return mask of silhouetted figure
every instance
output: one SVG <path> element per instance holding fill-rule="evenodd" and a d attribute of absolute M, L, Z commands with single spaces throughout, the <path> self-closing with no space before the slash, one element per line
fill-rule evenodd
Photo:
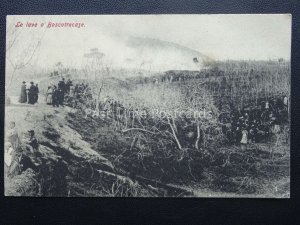
<path fill-rule="evenodd" d="M 65 92 L 70 95 L 70 90 L 72 85 L 73 86 L 72 82 L 69 78 L 66 84 L 66 91 Z"/>
<path fill-rule="evenodd" d="M 65 81 L 64 80 L 66 79 L 62 78 L 61 82 L 60 80 L 58 84 L 58 89 L 60 89 L 64 92 L 62 93 L 65 93 L 66 87 Z"/>
<path fill-rule="evenodd" d="M 39 144 L 35 136 L 35 134 L 34 130 L 30 130 L 28 131 L 29 135 L 29 139 L 27 143 L 26 144 L 30 149 L 31 153 L 32 152 L 38 151 L 39 147 Z"/>
<path fill-rule="evenodd" d="M 59 92 L 56 86 L 54 86 L 53 89 L 52 99 L 52 103 L 53 107 L 59 107 Z"/>
<path fill-rule="evenodd" d="M 63 77 L 61 81 L 59 81 L 58 86 L 58 94 L 59 92 L 58 97 L 59 105 L 62 105 L 63 107 L 64 103 L 64 97 L 66 90 L 66 85 L 64 79 Z"/>
<path fill-rule="evenodd" d="M 59 92 L 57 92 L 58 94 L 58 104 L 62 106 L 64 105 L 64 91 L 63 90 L 59 88 L 57 91 Z"/>
<path fill-rule="evenodd" d="M 36 91 L 36 87 L 35 87 L 33 82 L 30 82 L 31 85 L 28 92 L 28 104 L 35 104 L 35 98 L 36 100 L 35 95 Z"/>
<path fill-rule="evenodd" d="M 22 103 L 27 103 L 27 94 L 26 87 L 26 83 L 27 82 L 23 81 L 21 87 L 21 92 L 19 102 Z"/>
<path fill-rule="evenodd" d="M 37 103 L 38 103 L 38 102 L 39 88 L 37 83 L 35 86 L 34 98 L 34 102 Z"/>

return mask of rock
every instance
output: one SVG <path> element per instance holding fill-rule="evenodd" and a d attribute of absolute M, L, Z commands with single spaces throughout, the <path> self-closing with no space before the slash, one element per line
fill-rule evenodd
<path fill-rule="evenodd" d="M 5 196 L 39 196 L 40 188 L 40 187 L 37 181 L 37 174 L 30 168 L 20 174 L 15 176 L 12 178 L 6 178 L 5 181 Z"/>

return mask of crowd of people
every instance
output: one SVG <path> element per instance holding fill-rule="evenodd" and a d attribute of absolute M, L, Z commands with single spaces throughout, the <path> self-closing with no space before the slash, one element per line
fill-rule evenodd
<path fill-rule="evenodd" d="M 34 104 L 38 102 L 39 90 L 38 83 L 34 84 L 34 82 L 30 82 L 30 83 L 29 87 L 27 82 L 23 81 L 21 87 L 21 94 L 19 100 L 20 103 L 26 103 L 34 105 Z"/>
<path fill-rule="evenodd" d="M 58 83 L 58 85 L 53 85 L 48 87 L 46 94 L 46 102 L 48 105 L 52 105 L 55 107 L 63 106 L 64 104 L 64 98 L 66 94 L 70 95 L 70 91 L 71 93 L 74 88 L 72 82 L 69 78 L 67 82 L 66 83 L 64 78 L 62 78 Z M 38 84 L 30 81 L 30 85 L 24 81 L 23 80 L 21 87 L 21 93 L 19 98 L 19 102 L 22 103 L 26 103 L 34 105 L 34 104 L 38 103 L 39 96 L 39 92 L 40 93 Z"/>
<path fill-rule="evenodd" d="M 64 106 L 65 95 L 70 95 L 71 90 L 73 86 L 73 84 L 71 80 L 69 78 L 67 82 L 66 83 L 64 78 L 62 78 L 58 83 L 57 85 L 48 86 L 48 88 L 46 92 L 46 102 L 48 105 L 52 105 L 54 107 Z"/>
<path fill-rule="evenodd" d="M 287 96 L 280 96 L 275 98 L 275 97 L 266 99 L 259 104 L 254 106 L 248 106 L 241 109 L 234 109 L 231 113 L 227 113 L 220 116 L 220 122 L 223 124 L 222 129 L 226 135 L 228 140 L 232 143 L 240 143 L 243 148 L 249 143 L 254 143 L 259 142 L 270 136 L 270 134 L 278 134 L 283 129 L 283 125 L 288 123 L 288 109 L 289 105 Z"/>
<path fill-rule="evenodd" d="M 95 99 L 93 99 L 92 89 L 91 88 L 88 84 L 88 83 L 83 82 L 79 82 L 75 84 L 71 81 L 71 86 L 67 85 L 67 91 L 65 96 L 66 104 L 71 107 L 74 108 L 82 108 L 80 107 L 84 105 L 87 107 L 93 107 L 95 104 Z"/>
<path fill-rule="evenodd" d="M 284 125 L 289 123 L 288 122 L 289 101 L 287 96 L 283 95 L 276 97 L 271 97 L 261 100 L 257 103 L 249 104 L 241 108 L 232 108 L 227 112 L 220 115 L 219 119 L 223 133 L 230 144 L 240 144 L 244 148 L 250 143 L 262 142 L 272 135 L 280 133 L 284 129 Z M 131 115 L 133 115 L 134 108 L 130 105 L 124 106 L 121 102 L 110 97 L 106 96 L 102 101 L 98 103 L 98 109 L 102 111 L 109 111 L 111 116 L 120 115 L 126 110 Z M 93 100 L 90 90 L 91 90 L 88 84 L 80 83 L 82 84 L 76 84 L 74 94 L 75 102 L 83 103 L 89 108 L 93 110 L 96 108 L 96 101 Z M 149 109 L 141 107 L 147 113 Z M 92 101 L 87 101 L 88 98 Z"/>
<path fill-rule="evenodd" d="M 243 148 L 249 143 L 254 143 L 262 141 L 271 134 L 279 134 L 283 127 L 282 124 L 287 124 L 289 101 L 287 96 L 282 95 L 277 97 L 272 97 L 261 100 L 257 104 L 248 105 L 242 108 L 231 108 L 229 112 L 222 114 L 219 119 L 221 124 L 223 133 L 227 138 L 228 142 L 232 144 L 241 144 Z M 97 109 L 103 111 L 108 111 L 112 113 L 111 115 L 121 115 L 126 109 L 128 113 L 133 110 L 130 105 L 126 107 L 119 101 L 107 96 L 101 101 L 96 101 L 92 94 L 92 90 L 88 83 L 81 82 L 74 84 L 69 78 L 66 83 L 64 78 L 62 78 L 57 85 L 49 86 L 46 93 L 46 103 L 55 107 L 64 106 L 66 98 L 67 100 L 67 105 L 76 108 L 83 106 L 93 110 Z M 20 100 L 20 102 L 26 102 L 28 97 L 28 104 L 35 104 L 38 100 L 38 85 L 31 82 L 30 88 L 26 88 L 25 82 L 23 82 Z M 144 111 L 148 111 L 146 107 Z"/>

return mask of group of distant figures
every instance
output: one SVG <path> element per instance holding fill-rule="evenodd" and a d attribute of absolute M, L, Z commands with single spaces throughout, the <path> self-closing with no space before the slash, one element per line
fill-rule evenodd
<path fill-rule="evenodd" d="M 20 103 L 26 103 L 34 105 L 34 104 L 38 102 L 39 90 L 38 83 L 34 84 L 34 82 L 30 82 L 30 86 L 27 86 L 27 83 L 24 81 L 23 80 L 21 87 L 21 94 L 19 100 Z"/>
<path fill-rule="evenodd" d="M 62 78 L 58 83 L 57 85 L 49 86 L 48 87 L 46 94 L 46 102 L 48 105 L 52 105 L 54 107 L 64 106 L 64 102 L 65 96 L 67 93 L 69 96 L 72 91 L 73 93 L 73 84 L 71 80 L 69 78 L 67 82 L 66 83 L 64 78 Z"/>
<path fill-rule="evenodd" d="M 249 106 L 238 109 L 235 107 L 231 108 L 229 112 L 221 115 L 219 119 L 222 127 L 222 132 L 230 143 L 240 143 L 243 147 L 249 143 L 254 143 L 259 142 L 269 136 L 269 134 L 277 134 L 281 132 L 284 124 L 288 124 L 288 113 L 289 103 L 288 96 L 283 96 L 266 98 L 263 102 Z M 93 99 L 91 87 L 86 83 L 78 83 L 74 85 L 70 78 L 66 83 L 64 78 L 62 78 L 57 85 L 49 86 L 46 93 L 46 103 L 55 107 L 64 106 L 65 97 L 67 100 L 67 104 L 73 108 L 77 108 L 83 105 L 92 109 L 98 108 L 104 111 L 110 111 L 114 113 L 118 112 L 120 113 L 124 112 L 125 108 L 120 102 L 113 99 L 108 96 L 105 97 L 102 102 L 98 102 L 99 106 L 96 106 L 97 102 Z M 23 83 L 21 93 L 20 102 L 27 102 L 27 94 L 28 96 L 28 104 L 35 104 L 38 100 L 38 85 L 31 82 L 31 87 L 27 88 L 24 81 Z M 173 78 L 169 78 L 169 82 L 172 82 Z M 130 104 L 128 111 L 132 110 Z"/>
<path fill-rule="evenodd" d="M 220 115 L 219 120 L 222 132 L 225 136 L 230 144 L 240 144 L 244 148 L 250 143 L 256 143 L 264 140 L 274 134 L 277 136 L 287 127 L 289 110 L 289 100 L 287 96 L 283 95 L 276 97 L 272 97 L 266 98 L 258 104 L 255 103 L 239 108 L 232 106 L 229 111 Z M 125 106 L 121 104 L 121 102 L 107 96 L 99 104 L 97 108 L 95 100 L 92 98 L 91 89 L 88 84 L 80 83 L 82 84 L 76 84 L 72 95 L 73 103 L 69 105 L 72 107 L 79 107 L 78 102 L 93 110 L 96 108 L 102 111 L 108 111 L 112 112 L 112 115 L 122 114 L 125 110 Z M 126 108 L 130 115 L 134 113 L 129 113 L 135 110 L 130 103 Z M 149 110 L 145 107 L 141 108 L 146 112 Z M 275 144 L 278 145 L 278 138 Z M 193 129 L 192 132 L 196 132 Z"/>
<path fill-rule="evenodd" d="M 92 90 L 90 86 L 86 83 L 82 82 L 80 83 L 72 84 L 68 89 L 66 97 L 68 106 L 72 107 L 73 108 L 77 108 L 81 106 L 79 105 L 86 104 L 88 105 L 93 99 Z"/>
<path fill-rule="evenodd" d="M 64 104 L 64 98 L 66 94 L 70 94 L 70 92 L 72 92 L 74 88 L 71 80 L 69 79 L 66 83 L 64 78 L 62 78 L 58 83 L 58 85 L 53 85 L 48 87 L 46 94 L 46 103 L 55 107 L 63 106 Z M 20 103 L 26 103 L 34 105 L 36 103 L 38 103 L 39 94 L 39 90 L 38 83 L 34 84 L 34 82 L 30 82 L 30 86 L 28 87 L 26 82 L 24 81 L 23 80 L 21 87 L 21 92 L 19 100 Z"/>
<path fill-rule="evenodd" d="M 288 124 L 289 105 L 289 101 L 287 96 L 281 96 L 277 97 L 269 98 L 259 104 L 255 106 L 249 107 L 244 107 L 241 109 L 235 109 L 229 114 L 224 114 L 220 116 L 220 120 L 223 124 L 222 129 L 224 134 L 226 134 L 228 140 L 232 143 L 240 143 L 244 147 L 249 143 L 254 143 L 259 142 L 267 137 L 271 134 L 278 135 L 283 129 L 285 124 Z M 276 140 L 276 145 L 278 144 L 278 140 Z"/>

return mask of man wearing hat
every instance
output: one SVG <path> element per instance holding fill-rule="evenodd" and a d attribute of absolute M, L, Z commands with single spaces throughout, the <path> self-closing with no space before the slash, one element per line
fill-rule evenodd
<path fill-rule="evenodd" d="M 52 98 L 52 103 L 53 107 L 59 107 L 59 92 L 56 86 L 54 85 L 53 89 Z"/>
<path fill-rule="evenodd" d="M 29 135 L 29 141 L 27 143 L 30 147 L 31 145 L 31 147 L 33 151 L 37 151 L 39 147 L 39 144 L 37 139 L 36 139 L 34 130 L 30 130 L 28 131 Z"/>
<path fill-rule="evenodd" d="M 35 85 L 34 99 L 34 103 L 37 103 L 38 102 L 39 88 L 37 82 Z"/>
<path fill-rule="evenodd" d="M 65 80 L 63 77 L 62 80 L 59 81 L 58 85 L 58 89 L 61 89 L 64 93 L 66 88 Z"/>
<path fill-rule="evenodd" d="M 35 102 L 35 95 L 36 89 L 33 82 L 30 82 L 31 85 L 30 86 L 28 93 L 28 104 L 34 104 Z"/>
<path fill-rule="evenodd" d="M 26 83 L 27 82 L 23 81 L 21 87 L 21 92 L 19 102 L 22 103 L 26 103 L 27 101 L 27 96 L 26 87 Z"/>
<path fill-rule="evenodd" d="M 63 77 L 61 81 L 60 80 L 58 84 L 59 100 L 59 105 L 62 105 L 63 107 L 64 99 L 64 95 L 66 91 L 66 87 L 65 80 Z"/>

